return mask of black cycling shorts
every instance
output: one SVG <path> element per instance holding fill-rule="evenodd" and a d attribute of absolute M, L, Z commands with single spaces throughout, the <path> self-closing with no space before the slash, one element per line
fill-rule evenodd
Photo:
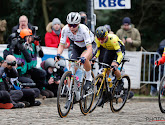
<path fill-rule="evenodd" d="M 114 61 L 118 61 L 117 60 L 118 55 L 117 55 L 115 50 L 106 50 L 104 55 L 103 62 L 107 64 L 112 65 L 110 64 Z M 126 51 L 122 51 L 123 57 L 124 59 L 125 52 Z"/>
<path fill-rule="evenodd" d="M 73 43 L 73 47 L 71 55 L 71 59 L 77 59 L 77 57 L 80 57 L 83 52 L 88 48 L 84 47 L 80 47 L 74 44 Z M 97 46 L 95 42 L 92 42 L 92 58 L 96 55 L 97 51 Z"/>

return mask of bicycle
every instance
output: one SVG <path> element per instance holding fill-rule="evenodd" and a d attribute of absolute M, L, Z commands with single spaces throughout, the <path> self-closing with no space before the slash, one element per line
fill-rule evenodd
<path fill-rule="evenodd" d="M 124 106 L 126 102 L 129 95 L 131 83 L 129 76 L 125 74 L 122 76 L 122 80 L 124 84 L 120 90 L 118 86 L 118 81 L 114 75 L 113 79 L 114 78 L 108 85 L 107 76 L 107 71 L 113 68 L 113 66 L 108 65 L 108 64 L 95 61 L 96 62 L 106 67 L 103 72 L 102 74 L 97 75 L 94 81 L 95 81 L 94 86 L 95 84 L 95 99 L 92 107 L 90 111 L 90 113 L 93 112 L 98 105 L 103 95 L 103 91 L 105 91 L 106 100 L 103 102 L 105 103 L 109 101 L 110 103 L 110 107 L 112 112 L 117 112 L 121 110 Z M 127 59 L 123 59 L 121 63 L 122 63 L 122 65 L 120 71 L 122 71 L 124 63 L 130 61 Z M 111 73 L 112 75 L 112 70 Z M 103 107 L 104 103 L 102 106 Z"/>
<path fill-rule="evenodd" d="M 159 91 L 158 96 L 158 100 L 160 111 L 163 113 L 165 113 L 165 76 L 163 76 L 160 82 Z"/>
<path fill-rule="evenodd" d="M 85 77 L 84 73 L 85 73 L 85 69 L 79 64 L 75 63 L 79 60 L 71 59 L 65 59 L 68 60 L 70 63 L 71 61 L 71 66 L 70 71 L 66 71 L 62 76 L 60 83 L 58 87 L 57 100 L 57 107 L 59 116 L 62 118 L 66 117 L 69 113 L 71 108 L 73 109 L 73 104 L 78 103 L 78 101 L 80 105 L 80 109 L 83 114 L 86 115 L 88 114 L 90 110 L 94 100 L 94 88 L 92 84 L 92 87 L 87 91 L 83 90 L 83 85 L 85 85 Z M 74 66 L 82 70 L 83 72 L 82 74 L 83 76 L 82 84 L 78 85 L 77 82 L 75 72 L 76 74 Z M 94 76 L 92 72 L 92 76 L 94 80 Z M 80 95 L 79 97 L 79 93 L 80 91 Z"/>

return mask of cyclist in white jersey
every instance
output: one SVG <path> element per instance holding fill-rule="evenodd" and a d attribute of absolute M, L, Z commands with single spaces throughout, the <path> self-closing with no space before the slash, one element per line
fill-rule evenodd
<path fill-rule="evenodd" d="M 80 14 L 77 12 L 72 12 L 67 15 L 67 19 L 66 20 L 68 24 L 64 26 L 62 30 L 60 42 L 57 52 L 57 57 L 54 59 L 58 60 L 64 49 L 65 42 L 67 37 L 69 37 L 70 40 L 74 41 L 73 50 L 72 49 L 71 59 L 77 59 L 77 57 L 81 57 L 81 59 L 77 62 L 80 62 L 84 64 L 84 68 L 86 71 L 86 83 L 83 88 L 83 89 L 87 91 L 88 90 L 91 88 L 92 77 L 91 74 L 91 65 L 89 60 L 96 54 L 96 47 L 97 47 L 94 41 L 94 35 L 92 34 L 91 33 L 87 26 L 83 24 L 80 24 L 81 18 Z"/>

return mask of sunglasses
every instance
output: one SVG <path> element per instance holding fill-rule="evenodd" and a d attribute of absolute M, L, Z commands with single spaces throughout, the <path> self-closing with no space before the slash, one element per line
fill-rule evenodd
<path fill-rule="evenodd" d="M 105 37 L 101 38 L 96 38 L 99 40 L 103 40 L 107 37 L 103 38 Z"/>
<path fill-rule="evenodd" d="M 73 27 L 74 28 L 78 26 L 78 24 L 68 24 L 69 27 Z"/>

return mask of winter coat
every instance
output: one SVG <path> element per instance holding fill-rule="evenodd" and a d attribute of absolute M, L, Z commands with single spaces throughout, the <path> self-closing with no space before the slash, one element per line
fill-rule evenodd
<path fill-rule="evenodd" d="M 118 30 L 116 34 L 121 40 L 126 37 L 127 38 L 131 38 L 132 39 L 132 43 L 125 43 L 125 49 L 128 51 L 136 51 L 137 47 L 139 47 L 141 44 L 141 37 L 139 32 L 138 29 L 134 28 L 134 25 L 132 24 L 130 29 L 126 31 L 126 30 L 123 29 L 123 25 L 122 24 L 121 29 Z"/>
<path fill-rule="evenodd" d="M 61 32 L 59 36 L 52 30 L 52 23 L 51 22 L 47 25 L 46 29 L 47 33 L 45 35 L 45 46 L 49 47 L 53 47 L 58 48 L 59 42 L 60 44 Z M 67 37 L 66 42 L 70 45 L 69 37 L 68 39 Z"/>

